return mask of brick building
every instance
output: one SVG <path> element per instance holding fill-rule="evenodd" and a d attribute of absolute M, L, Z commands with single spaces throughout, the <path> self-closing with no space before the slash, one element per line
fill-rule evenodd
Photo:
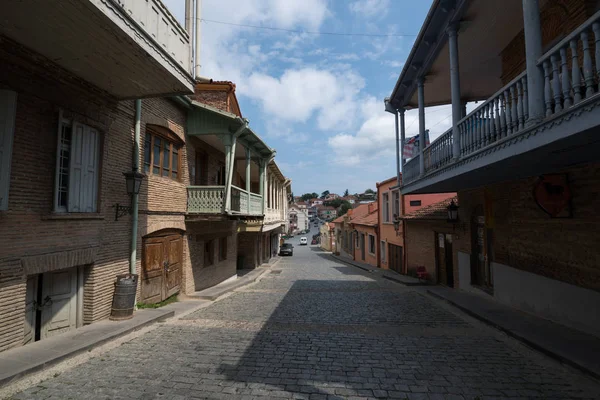
<path fill-rule="evenodd" d="M 160 259 L 159 296 L 179 289 L 178 275 L 186 257 L 182 229 L 186 201 L 187 155 L 184 146 L 185 110 L 173 100 L 157 98 L 193 92 L 193 83 L 190 73 L 188 33 L 176 22 L 161 4 L 158 11 L 169 29 L 159 35 L 172 34 L 174 39 L 161 48 L 139 24 L 122 22 L 143 19 L 150 10 L 142 6 L 132 12 L 98 2 L 82 8 L 72 2 L 63 2 L 59 11 L 49 3 L 37 4 L 36 14 L 45 16 L 42 20 L 32 18 L 26 4 L 11 3 L 0 7 L 5 22 L 0 29 L 0 232 L 4 244 L 0 249 L 0 351 L 55 335 L 106 318 L 109 314 L 116 275 L 133 270 L 140 273 L 144 239 L 156 235 L 156 257 Z M 139 229 L 135 232 L 136 246 L 132 249 L 132 218 L 127 215 L 116 219 L 114 205 L 130 205 L 123 173 L 145 166 L 134 157 L 135 125 L 139 119 L 141 144 L 148 135 L 162 139 L 155 142 L 158 155 L 139 193 Z M 168 261 L 174 279 L 165 283 L 162 260 Z M 71 20 L 85 20 L 86 24 L 72 25 Z M 146 161 L 142 144 L 138 158 Z M 127 100 L 144 97 L 143 101 Z"/>
<path fill-rule="evenodd" d="M 587 332 L 600 336 L 600 318 L 595 310 L 600 301 L 600 255 L 595 244 L 599 242 L 597 199 L 600 188 L 600 149 L 595 139 L 600 121 L 597 80 L 600 49 L 597 41 L 600 18 L 598 1 L 562 0 L 547 2 L 513 0 L 500 3 L 480 1 L 457 2 L 454 7 L 434 2 L 386 107 L 400 118 L 400 135 L 404 136 L 403 114 L 406 109 L 417 108 L 424 116 L 424 107 L 452 103 L 453 126 L 403 166 L 402 192 L 409 195 L 436 192 L 457 192 L 459 220 L 446 225 L 444 247 L 451 232 L 454 286 Z M 482 100 L 474 111 L 466 113 L 464 101 Z M 419 125 L 420 134 L 426 130 L 426 121 L 421 117 Z M 476 67 L 478 74 L 460 73 Z M 468 24 L 460 24 L 465 15 L 470 15 Z M 432 47 L 428 37 L 439 38 Z"/>

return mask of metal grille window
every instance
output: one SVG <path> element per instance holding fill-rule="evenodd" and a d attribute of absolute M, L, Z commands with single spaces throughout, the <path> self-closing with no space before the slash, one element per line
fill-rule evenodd
<path fill-rule="evenodd" d="M 58 182 L 57 193 L 58 191 L 57 211 L 67 212 L 68 189 L 69 177 L 70 155 L 71 151 L 72 129 L 71 125 L 69 121 L 64 121 L 61 127 L 61 136 L 59 140 L 58 161 Z"/>
<path fill-rule="evenodd" d="M 91 127 L 63 118 L 61 112 L 59 118 L 59 123 L 56 164 L 54 207 L 54 212 L 71 212 L 78 213 L 97 212 L 97 202 L 99 175 L 100 140 L 98 131 Z"/>
<path fill-rule="evenodd" d="M 179 145 L 175 144 L 173 141 L 158 135 L 152 131 L 148 131 L 145 136 L 144 147 L 144 172 L 177 180 L 179 179 L 179 166 L 180 162 L 179 153 Z"/>

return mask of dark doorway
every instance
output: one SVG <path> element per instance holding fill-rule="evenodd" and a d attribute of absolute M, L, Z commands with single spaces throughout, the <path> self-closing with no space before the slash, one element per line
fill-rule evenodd
<path fill-rule="evenodd" d="M 454 287 L 453 261 L 452 240 L 452 235 L 450 234 L 436 232 L 435 235 L 436 263 L 436 270 L 437 280 L 440 284 L 451 287 Z"/>
<path fill-rule="evenodd" d="M 479 205 L 475 210 L 472 216 L 471 221 L 471 284 L 486 290 L 491 290 L 493 286 L 492 277 L 487 249 L 490 245 L 490 233 L 486 227 L 483 206 Z"/>
<path fill-rule="evenodd" d="M 402 251 L 403 251 L 402 247 L 392 244 L 388 244 L 389 262 L 389 268 L 399 273 L 402 273 L 403 258 Z"/>

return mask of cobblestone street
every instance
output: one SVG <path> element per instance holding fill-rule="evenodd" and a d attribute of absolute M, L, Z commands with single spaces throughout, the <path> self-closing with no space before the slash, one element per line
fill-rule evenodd
<path fill-rule="evenodd" d="M 549 398 L 599 398 L 600 388 L 597 383 L 533 351 L 426 294 L 422 290 L 375 278 L 369 273 L 336 261 L 313 247 L 296 246 L 294 256 L 283 259 L 257 283 L 240 289 L 235 293 L 181 319 L 169 321 L 146 334 L 87 362 L 15 395 L 14 399 L 291 399 L 357 399 L 380 398 L 441 399 Z"/>

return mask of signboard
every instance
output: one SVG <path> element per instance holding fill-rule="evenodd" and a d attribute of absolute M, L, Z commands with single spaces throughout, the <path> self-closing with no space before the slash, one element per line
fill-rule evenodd
<path fill-rule="evenodd" d="M 571 202 L 571 193 L 566 174 L 553 174 L 551 175 L 544 175 L 540 177 L 534 187 L 533 194 L 536 204 L 545 212 L 553 218 L 568 218 L 572 217 Z"/>

